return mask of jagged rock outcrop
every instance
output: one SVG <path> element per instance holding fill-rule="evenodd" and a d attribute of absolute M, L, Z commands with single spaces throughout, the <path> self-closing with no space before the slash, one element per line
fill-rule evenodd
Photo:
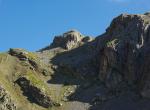
<path fill-rule="evenodd" d="M 10 96 L 8 94 L 5 89 L 0 86 L 0 110 L 16 110 L 16 106 L 13 101 L 12 101 Z"/>
<path fill-rule="evenodd" d="M 69 31 L 60 36 L 56 36 L 54 39 L 52 44 L 51 45 L 52 48 L 57 47 L 61 47 L 65 49 L 69 50 L 76 47 L 79 43 L 81 40 L 83 36 L 83 34 L 82 36 L 79 32 L 72 30 L 70 31 Z"/>
<path fill-rule="evenodd" d="M 35 55 L 34 54 L 23 49 L 15 48 L 17 49 L 13 48 L 10 48 L 9 52 L 8 53 L 13 56 L 15 56 L 21 60 L 25 61 L 29 61 L 32 66 L 36 68 L 37 68 L 37 64 L 38 65 L 35 60 L 37 59 L 35 57 L 37 56 Z"/>
<path fill-rule="evenodd" d="M 83 36 L 84 35 L 81 35 L 78 31 L 72 30 L 70 31 L 69 31 L 63 34 L 64 35 L 57 36 L 55 37 L 52 44 L 51 45 L 52 48 L 57 47 L 61 47 L 65 49 L 69 50 L 76 47 L 79 43 L 81 40 Z"/>
<path fill-rule="evenodd" d="M 81 35 L 78 31 L 72 30 L 70 31 L 69 31 L 63 34 L 64 35 L 56 36 L 53 41 L 53 42 L 50 46 L 51 48 L 60 47 L 64 48 L 65 49 L 69 50 L 76 47 L 79 43 L 81 40 L 83 36 L 84 35 Z"/>
<path fill-rule="evenodd" d="M 30 52 L 27 52 L 27 51 L 23 49 L 18 49 L 20 48 L 16 49 L 11 48 L 9 51 L 9 54 L 13 56 L 15 56 L 21 60 L 26 61 L 28 61 L 33 67 L 37 69 L 39 64 L 36 62 L 37 58 L 36 60 L 35 55 Z"/>
<path fill-rule="evenodd" d="M 150 35 L 150 16 L 147 15 L 149 14 L 140 15 L 136 15 L 122 14 L 113 20 L 110 26 L 107 30 L 105 34 L 98 38 L 98 45 L 100 56 L 99 78 L 106 83 L 107 87 L 111 87 L 116 88 L 119 83 L 123 81 L 130 85 L 138 86 L 140 86 L 136 83 L 139 82 L 143 83 L 143 80 L 147 86 L 150 85 L 146 82 L 149 81 L 148 77 L 144 78 L 144 81 L 142 76 L 146 77 L 149 73 L 149 68 L 148 63 L 149 65 L 149 59 L 148 54 L 149 56 L 149 51 Z M 147 88 L 147 90 L 148 93 L 144 92 L 143 93 L 147 94 L 149 93 Z M 146 65 L 148 65 L 143 67 L 144 63 Z M 100 43 L 103 42 L 103 45 Z M 142 90 L 141 88 L 140 91 Z"/>
<path fill-rule="evenodd" d="M 40 59 L 36 53 L 29 52 L 23 49 L 15 48 L 10 48 L 9 52 L 8 52 L 11 56 L 15 56 L 16 57 L 20 60 L 26 63 L 26 65 L 30 66 L 31 71 L 32 70 L 35 70 L 46 75 L 49 75 L 50 73 L 49 69 L 48 68 L 49 65 L 48 64 L 46 65 L 40 61 Z"/>
<path fill-rule="evenodd" d="M 42 89 L 43 88 L 39 88 L 33 85 L 30 80 L 29 80 L 25 77 L 21 77 L 15 82 L 20 86 L 24 93 L 29 99 L 30 100 L 33 102 L 34 102 L 46 108 L 50 107 L 54 104 L 53 103 L 51 99 L 50 96 L 46 95 L 47 94 L 43 92 Z"/>
<path fill-rule="evenodd" d="M 93 41 L 94 39 L 93 37 L 87 36 L 82 35 L 81 33 L 75 30 L 71 30 L 69 31 L 64 33 L 64 34 L 57 36 L 56 35 L 51 45 L 44 48 L 39 51 L 49 50 L 53 48 L 55 48 L 59 47 L 67 50 L 71 50 L 72 49 L 80 46 L 86 43 Z"/>

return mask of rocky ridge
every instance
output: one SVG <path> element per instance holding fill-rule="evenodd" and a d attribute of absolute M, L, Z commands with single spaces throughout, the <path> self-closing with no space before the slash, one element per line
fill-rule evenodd
<path fill-rule="evenodd" d="M 115 18 L 113 20 L 109 27 L 107 28 L 105 33 L 101 35 L 96 37 L 95 39 L 88 36 L 83 35 L 77 31 L 73 30 L 67 32 L 61 35 L 55 37 L 52 44 L 44 48 L 37 52 L 29 52 L 25 50 L 21 49 L 10 49 L 6 55 L 0 55 L 1 62 L 0 65 L 1 66 L 6 68 L 9 63 L 14 62 L 12 66 L 11 71 L 7 74 L 12 74 L 12 78 L 11 81 L 7 79 L 8 76 L 4 79 L 9 81 L 13 84 L 17 85 L 17 90 L 21 89 L 22 93 L 21 92 L 17 93 L 24 96 L 20 98 L 26 101 L 30 106 L 30 102 L 35 103 L 35 109 L 40 110 L 46 110 L 50 109 L 59 110 L 74 110 L 76 106 L 80 110 L 111 110 L 118 110 L 122 109 L 135 110 L 150 110 L 149 102 L 150 104 L 150 83 L 150 74 L 149 76 L 150 68 L 150 13 L 146 13 L 144 14 L 122 14 Z M 0 68 L 2 74 L 7 73 Z M 33 108 L 32 104 L 29 109 Z M 28 97 L 27 101 L 24 97 Z M 4 58 L 7 63 L 4 63 Z M 14 74 L 11 73 L 18 73 Z"/>

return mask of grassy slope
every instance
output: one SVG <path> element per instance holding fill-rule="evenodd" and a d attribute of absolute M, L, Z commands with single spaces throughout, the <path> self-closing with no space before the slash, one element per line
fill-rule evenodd
<path fill-rule="evenodd" d="M 70 95 L 68 93 L 69 90 L 67 89 L 75 90 L 75 89 L 74 85 L 64 85 L 65 81 L 68 80 L 68 79 L 72 81 L 76 79 L 62 75 L 60 76 L 58 76 L 57 80 L 64 80 L 64 82 L 61 84 L 50 84 L 46 82 L 52 78 L 54 77 L 46 76 L 45 76 L 38 71 L 30 69 L 30 64 L 23 61 L 21 61 L 16 57 L 10 55 L 6 53 L 0 53 L 0 85 L 1 85 L 7 90 L 11 97 L 17 105 L 19 108 L 18 110 L 68 110 L 69 106 L 73 103 L 66 101 L 64 101 L 65 97 L 64 95 L 66 94 Z M 62 106 L 58 107 L 54 107 L 47 109 L 37 105 L 29 101 L 26 96 L 23 95 L 21 90 L 19 86 L 18 85 L 14 83 L 20 76 L 24 76 L 31 81 L 33 85 L 39 88 L 46 93 L 51 96 L 52 100 L 54 101 L 62 104 Z M 30 53 L 30 57 L 32 57 L 32 59 L 37 60 L 39 61 L 38 57 L 32 53 Z M 48 69 L 47 68 L 44 63 L 37 62 L 42 66 L 40 67 Z M 49 68 L 48 66 L 49 70 L 52 70 Z M 47 63 L 46 65 L 48 65 Z"/>
<path fill-rule="evenodd" d="M 19 86 L 13 82 L 18 78 L 16 77 L 18 77 L 27 73 L 28 70 L 27 67 L 22 66 L 20 61 L 15 57 L 11 56 L 8 54 L 4 53 L 0 53 L 0 85 L 2 85 L 8 92 L 12 98 L 13 101 L 17 103 L 17 107 L 18 106 L 20 110 L 46 110 L 41 107 L 35 104 L 30 103 L 27 99 L 27 97 L 23 96 Z M 39 75 L 35 75 L 36 78 Z M 36 72 L 35 74 L 37 74 Z"/>

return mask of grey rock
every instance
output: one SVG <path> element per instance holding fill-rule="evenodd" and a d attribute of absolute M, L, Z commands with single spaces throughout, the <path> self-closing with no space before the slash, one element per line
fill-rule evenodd
<path fill-rule="evenodd" d="M 147 14 L 139 15 L 121 14 L 121 15 L 114 19 L 111 24 L 109 28 L 106 31 L 106 33 L 96 39 L 97 41 L 97 48 L 99 55 L 100 66 L 99 69 L 99 76 L 100 80 L 105 82 L 105 83 L 108 88 L 117 87 L 117 86 L 120 82 L 124 81 L 128 84 L 133 86 L 140 86 L 139 91 L 143 90 L 141 88 L 145 87 L 146 85 L 149 86 L 148 82 L 149 80 L 148 75 L 150 70 L 149 69 L 149 56 L 150 32 L 150 16 Z M 141 93 L 147 95 L 145 94 L 149 93 L 149 89 L 144 89 L 144 92 Z M 146 66 L 143 65 L 148 65 Z"/>
<path fill-rule="evenodd" d="M 20 86 L 24 93 L 28 98 L 28 99 L 33 101 L 34 102 L 46 108 L 50 107 L 54 104 L 53 103 L 50 97 L 47 95 L 42 91 L 41 90 L 41 89 L 37 87 L 30 83 L 30 79 L 29 81 L 26 77 L 21 77 L 16 81 L 19 86 Z"/>
<path fill-rule="evenodd" d="M 53 41 L 53 42 L 50 47 L 52 48 L 57 47 L 61 47 L 65 49 L 69 50 L 76 47 L 81 40 L 82 38 L 82 36 L 78 31 L 72 30 L 70 31 L 69 31 L 63 34 L 64 35 L 56 36 Z"/>
<path fill-rule="evenodd" d="M 9 96 L 9 95 L 4 88 L 0 87 L 0 110 L 16 110 L 16 104 L 15 106 L 14 101 L 11 100 L 11 96 Z"/>

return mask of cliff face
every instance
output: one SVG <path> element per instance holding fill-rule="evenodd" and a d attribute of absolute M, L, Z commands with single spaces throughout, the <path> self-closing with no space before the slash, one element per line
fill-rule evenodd
<path fill-rule="evenodd" d="M 150 39 L 149 41 L 150 35 L 150 18 L 149 14 L 139 15 L 133 15 L 123 14 L 113 20 L 110 26 L 104 36 L 108 39 L 105 44 L 104 47 L 101 47 L 101 43 L 99 42 L 103 42 L 103 39 L 99 38 L 98 45 L 100 49 L 100 55 L 99 60 L 100 58 L 99 74 L 99 78 L 106 83 L 107 86 L 113 88 L 117 87 L 120 83 L 124 81 L 125 82 L 130 85 L 138 86 L 142 92 L 142 95 L 147 96 L 148 88 L 147 89 L 144 87 L 149 85 L 147 81 L 146 81 L 149 75 L 148 76 L 149 67 L 148 62 L 149 64 L 149 49 Z M 141 85 L 141 84 L 138 83 L 142 83 L 142 88 Z"/>
<path fill-rule="evenodd" d="M 6 91 L 10 92 L 9 97 L 14 99 L 14 104 L 10 101 L 6 102 L 11 108 L 10 110 L 18 109 L 23 110 L 30 109 L 35 110 L 46 110 L 50 109 L 55 110 L 101 110 L 121 110 L 125 109 L 132 110 L 149 110 L 150 96 L 150 48 L 150 13 L 146 13 L 144 14 L 122 14 L 114 19 L 104 34 L 96 37 L 95 39 L 91 37 L 83 35 L 77 31 L 73 30 L 67 32 L 61 35 L 55 37 L 53 43 L 37 52 L 31 52 L 21 49 L 10 49 L 8 53 L 0 54 L 0 70 L 1 76 L 0 83 Z M 0 109 L 5 110 L 4 104 Z"/>

